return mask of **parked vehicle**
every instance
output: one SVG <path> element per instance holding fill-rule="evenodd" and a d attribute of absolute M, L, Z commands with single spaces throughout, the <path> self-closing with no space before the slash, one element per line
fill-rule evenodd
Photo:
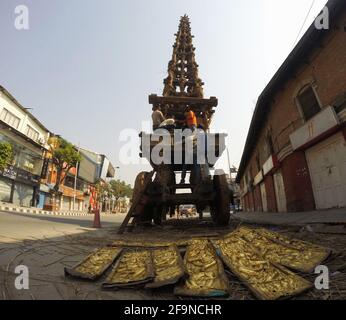
<path fill-rule="evenodd" d="M 196 207 L 193 205 L 180 205 L 179 208 L 179 215 L 180 217 L 184 216 L 189 217 L 196 215 L 197 211 L 196 212 Z"/>

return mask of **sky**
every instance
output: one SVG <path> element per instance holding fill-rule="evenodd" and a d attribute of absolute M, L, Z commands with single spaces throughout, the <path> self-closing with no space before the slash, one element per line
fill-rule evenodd
<path fill-rule="evenodd" d="M 51 131 L 84 148 L 104 154 L 117 166 L 116 177 L 132 184 L 138 172 L 150 169 L 149 165 L 121 163 L 119 156 L 125 142 L 120 140 L 121 133 L 129 129 L 141 131 L 143 121 L 150 121 L 151 107 L 148 102 L 148 95 L 154 93 L 161 95 L 174 40 L 180 17 L 184 14 L 189 14 L 200 77 L 205 82 L 204 91 L 206 97 L 217 96 L 219 103 L 212 124 L 212 131 L 228 133 L 227 143 L 231 165 L 239 165 L 249 126 L 258 96 L 293 48 L 297 37 L 310 8 L 313 4 L 299 37 L 303 35 L 327 1 L 321 0 L 170 0 L 0 0 L 0 7 L 0 82 L 23 106 L 28 108 Z M 19 30 L 15 28 L 15 7 L 23 4 L 29 9 L 29 30 Z M 216 167 L 228 170 L 227 157 L 225 152 Z"/>

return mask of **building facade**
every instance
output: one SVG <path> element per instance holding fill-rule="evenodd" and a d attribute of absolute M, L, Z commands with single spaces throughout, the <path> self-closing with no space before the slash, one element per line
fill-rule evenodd
<path fill-rule="evenodd" d="M 53 191 L 57 177 L 57 173 L 53 163 L 50 145 L 55 136 L 37 119 L 24 107 L 4 88 L 0 86 L 0 141 L 11 143 L 13 151 L 13 160 L 0 174 L 0 201 L 24 207 L 36 207 L 48 210 L 66 210 L 86 211 L 95 204 L 96 197 L 95 184 L 99 181 L 104 181 L 108 178 L 114 177 L 114 168 L 106 156 L 76 147 L 82 155 L 82 161 L 76 167 L 69 170 L 59 188 L 60 196 L 56 196 Z"/>
<path fill-rule="evenodd" d="M 57 172 L 53 163 L 48 160 L 46 175 L 41 180 L 41 196 L 39 206 L 39 208 L 52 211 L 58 210 L 69 211 L 86 211 L 87 209 L 84 205 L 84 200 L 88 193 L 88 183 L 79 178 L 78 177 L 76 168 L 71 168 L 65 176 L 63 181 L 59 187 L 59 191 L 60 195 L 58 196 L 53 192 L 57 179 Z"/>
<path fill-rule="evenodd" d="M 4 88 L 0 86 L 0 140 L 11 144 L 14 152 L 13 162 L 5 169 L 0 174 L 0 201 L 12 203 L 18 205 L 27 207 L 36 205 L 38 198 L 40 186 L 40 180 L 42 171 L 44 154 L 47 150 L 47 141 L 50 135 L 48 130 Z"/>
<path fill-rule="evenodd" d="M 45 210 L 80 211 L 87 211 L 94 208 L 96 201 L 96 193 L 95 184 L 100 181 L 106 181 L 106 178 L 110 178 L 114 177 L 114 169 L 111 163 L 106 156 L 101 154 L 77 147 L 75 147 L 76 151 L 80 152 L 82 159 L 80 163 L 75 167 L 70 169 L 68 173 L 65 176 L 62 183 L 59 187 L 60 196 L 57 197 L 52 191 L 57 180 L 57 171 L 49 156 L 47 158 L 47 168 L 46 173 L 41 181 L 41 186 L 45 185 L 48 191 L 44 196 L 44 200 L 39 203 Z"/>
<path fill-rule="evenodd" d="M 241 190 L 241 200 L 244 210 L 260 212 L 289 212 L 346 207 L 346 2 L 342 0 L 330 0 L 327 4 L 329 11 L 329 30 L 317 30 L 314 23 L 309 29 L 260 95 L 251 123 L 237 177 Z"/>
<path fill-rule="evenodd" d="M 88 193 L 84 200 L 84 206 L 92 209 L 96 209 L 97 203 L 97 191 L 95 187 L 96 183 L 100 182 L 101 183 L 106 182 L 107 178 L 114 178 L 115 174 L 115 170 L 112 164 L 106 156 L 83 148 L 79 148 L 82 158 L 78 172 L 78 176 L 89 184 Z"/>

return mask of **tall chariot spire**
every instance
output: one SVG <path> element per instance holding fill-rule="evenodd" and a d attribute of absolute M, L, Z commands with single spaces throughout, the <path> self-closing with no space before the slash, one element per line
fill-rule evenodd
<path fill-rule="evenodd" d="M 164 85 L 163 96 L 177 96 L 190 97 L 203 98 L 203 83 L 198 74 L 198 65 L 195 60 L 195 49 L 192 43 L 193 36 L 191 32 L 190 22 L 188 16 L 186 15 L 181 17 L 178 31 L 175 35 L 176 37 L 173 49 L 172 57 L 168 65 L 168 76 L 164 81 Z"/>

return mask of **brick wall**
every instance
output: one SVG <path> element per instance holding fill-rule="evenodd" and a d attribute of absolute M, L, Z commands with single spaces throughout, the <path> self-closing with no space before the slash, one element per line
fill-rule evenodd
<path fill-rule="evenodd" d="M 289 135 L 303 125 L 304 121 L 296 104 L 295 99 L 300 89 L 312 82 L 322 106 L 332 105 L 336 98 L 346 91 L 346 33 L 345 29 L 346 23 L 346 11 L 339 20 L 337 29 L 333 29 L 318 48 L 305 58 L 305 63 L 296 70 L 292 70 L 292 76 L 272 98 L 272 103 L 268 107 L 268 116 L 260 132 L 257 132 L 258 140 L 246 167 L 244 174 L 257 167 L 257 157 L 262 167 L 268 156 L 267 136 L 270 132 L 273 140 L 274 153 L 278 154 L 282 149 L 290 145 Z M 284 181 L 287 188 L 287 211 L 313 210 L 315 206 L 309 174 L 304 153 L 293 153 L 282 161 Z M 268 176 L 265 180 L 268 202 L 268 211 L 276 211 L 275 191 L 272 177 Z M 255 176 L 258 172 L 252 172 L 251 177 Z M 346 131 L 344 127 L 343 132 L 346 138 Z"/>

